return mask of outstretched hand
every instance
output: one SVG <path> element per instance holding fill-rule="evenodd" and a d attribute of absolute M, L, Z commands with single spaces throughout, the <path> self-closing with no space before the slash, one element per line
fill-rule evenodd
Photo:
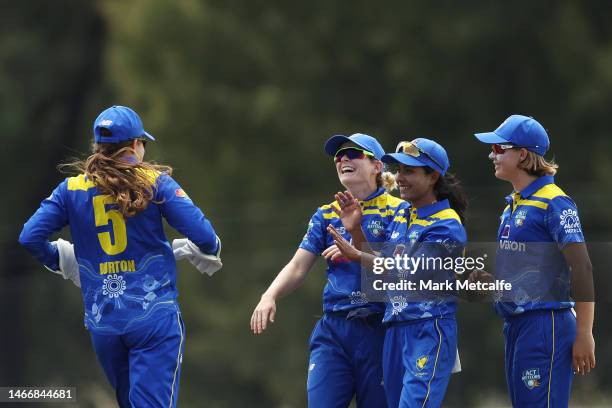
<path fill-rule="evenodd" d="M 359 262 L 361 261 L 362 252 L 356 248 L 348 241 L 330 224 L 327 228 L 328 232 L 333 236 L 335 246 L 344 257 L 352 261 Z"/>
<path fill-rule="evenodd" d="M 357 229 L 361 228 L 362 214 L 362 210 L 359 201 L 348 191 L 343 192 L 339 192 L 335 194 L 335 198 L 339 206 L 339 208 L 334 205 L 331 206 L 333 211 L 339 216 L 342 223 L 346 230 L 350 232 L 354 231 Z"/>
<path fill-rule="evenodd" d="M 260 301 L 254 310 L 251 318 L 250 325 L 251 329 L 254 334 L 261 334 L 266 329 L 268 325 L 268 320 L 270 323 L 274 323 L 276 312 L 276 304 L 275 299 L 269 296 L 263 295 Z"/>

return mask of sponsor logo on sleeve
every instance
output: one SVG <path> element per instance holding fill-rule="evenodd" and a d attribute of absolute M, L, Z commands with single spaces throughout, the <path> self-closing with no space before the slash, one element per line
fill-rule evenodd
<path fill-rule="evenodd" d="M 563 228 L 566 234 L 570 234 L 581 233 L 581 225 L 578 216 L 577 211 L 572 209 L 566 209 L 561 213 L 560 220 L 560 224 Z"/>

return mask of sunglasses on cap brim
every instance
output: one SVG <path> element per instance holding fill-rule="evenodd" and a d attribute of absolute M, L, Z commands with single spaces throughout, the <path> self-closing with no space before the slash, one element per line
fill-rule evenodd
<path fill-rule="evenodd" d="M 427 157 L 441 169 L 445 168 L 439 162 L 426 152 L 419 148 L 417 145 L 412 142 L 407 141 L 403 141 L 398 144 L 396 149 L 396 153 L 402 153 L 416 158 L 420 156 L 421 154 Z"/>
<path fill-rule="evenodd" d="M 366 157 L 374 157 L 374 154 L 366 150 L 360 148 L 354 147 L 347 147 L 339 149 L 334 156 L 334 160 L 337 164 L 341 161 L 343 156 L 347 156 L 347 158 L 351 160 L 358 159 L 363 159 Z"/>

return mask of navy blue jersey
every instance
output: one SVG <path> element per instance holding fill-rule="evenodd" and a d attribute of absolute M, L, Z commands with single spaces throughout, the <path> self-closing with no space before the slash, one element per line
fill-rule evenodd
<path fill-rule="evenodd" d="M 444 258 L 462 256 L 463 250 L 467 242 L 466 232 L 456 211 L 451 208 L 448 200 L 443 200 L 417 209 L 413 208 L 405 214 L 398 214 L 393 225 L 395 229 L 392 231 L 389 244 L 394 256 L 402 256 L 407 255 L 413 258 Z M 456 302 L 452 295 L 445 294 L 431 296 L 436 292 L 426 290 L 414 294 L 407 291 L 388 292 L 389 299 L 383 322 L 388 323 L 448 316 L 454 314 L 456 310 Z M 420 269 L 405 275 L 401 271 L 397 271 L 401 278 L 414 280 L 417 284 L 430 278 L 439 279 L 441 273 L 445 273 L 445 280 L 455 281 L 454 269 L 446 272 L 437 271 L 433 274 L 429 271 Z M 416 301 L 411 301 L 410 296 L 417 297 Z"/>
<path fill-rule="evenodd" d="M 361 265 L 357 262 L 351 262 L 345 259 L 339 259 L 335 261 L 327 261 L 327 271 L 328 281 L 324 289 L 323 298 L 323 308 L 325 312 L 333 312 L 358 308 L 366 307 L 375 312 L 383 312 L 384 304 L 374 302 L 370 303 L 367 296 L 361 289 Z M 398 213 L 409 207 L 408 203 L 387 193 L 381 188 L 361 202 L 363 211 L 362 227 L 366 240 L 373 243 L 383 243 L 389 240 L 393 222 Z M 339 204 L 335 201 L 330 204 L 321 206 L 312 217 L 309 223 L 308 229 L 299 247 L 315 254 L 319 255 L 327 248 L 334 244 L 333 238 L 327 231 L 327 226 L 332 224 L 347 240 L 351 240 L 350 234 L 345 230 L 339 217 L 332 209 L 332 205 L 339 209 Z"/>
<path fill-rule="evenodd" d="M 47 240 L 55 232 L 69 225 L 80 272 L 81 287 L 85 310 L 85 325 L 96 334 L 122 334 L 164 315 L 177 310 L 176 267 L 172 249 L 167 240 L 163 228 L 162 218 L 166 218 L 169 224 L 192 241 L 205 253 L 213 254 L 218 248 L 217 238 L 212 226 L 201 211 L 169 175 L 152 172 L 146 172 L 155 186 L 154 197 L 145 210 L 132 217 L 123 217 L 110 195 L 101 195 L 95 184 L 84 175 L 66 178 L 41 205 L 34 215 L 25 224 L 19 240 L 40 261 L 50 268 L 57 271 L 59 261 L 57 248 Z"/>
<path fill-rule="evenodd" d="M 507 204 L 500 218 L 495 276 L 513 284 L 513 289 L 496 303 L 496 312 L 502 316 L 510 316 L 519 314 L 529 310 L 550 309 L 561 309 L 573 307 L 574 303 L 569 299 L 570 281 L 570 271 L 561 250 L 566 244 L 585 242 L 575 202 L 555 184 L 553 176 L 544 176 L 537 179 L 520 192 L 516 192 L 506 197 Z M 554 299 L 546 299 L 552 292 Z"/>

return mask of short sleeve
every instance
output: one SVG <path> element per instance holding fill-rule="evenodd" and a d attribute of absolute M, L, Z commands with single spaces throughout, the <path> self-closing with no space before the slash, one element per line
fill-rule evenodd
<path fill-rule="evenodd" d="M 560 196 L 550 200 L 546 218 L 546 226 L 552 238 L 561 248 L 569 243 L 585 242 L 576 205 L 570 197 L 566 196 Z"/>
<path fill-rule="evenodd" d="M 311 218 L 308 224 L 307 230 L 299 247 L 320 256 L 325 248 L 325 239 L 326 233 L 324 220 L 320 208 Z"/>

